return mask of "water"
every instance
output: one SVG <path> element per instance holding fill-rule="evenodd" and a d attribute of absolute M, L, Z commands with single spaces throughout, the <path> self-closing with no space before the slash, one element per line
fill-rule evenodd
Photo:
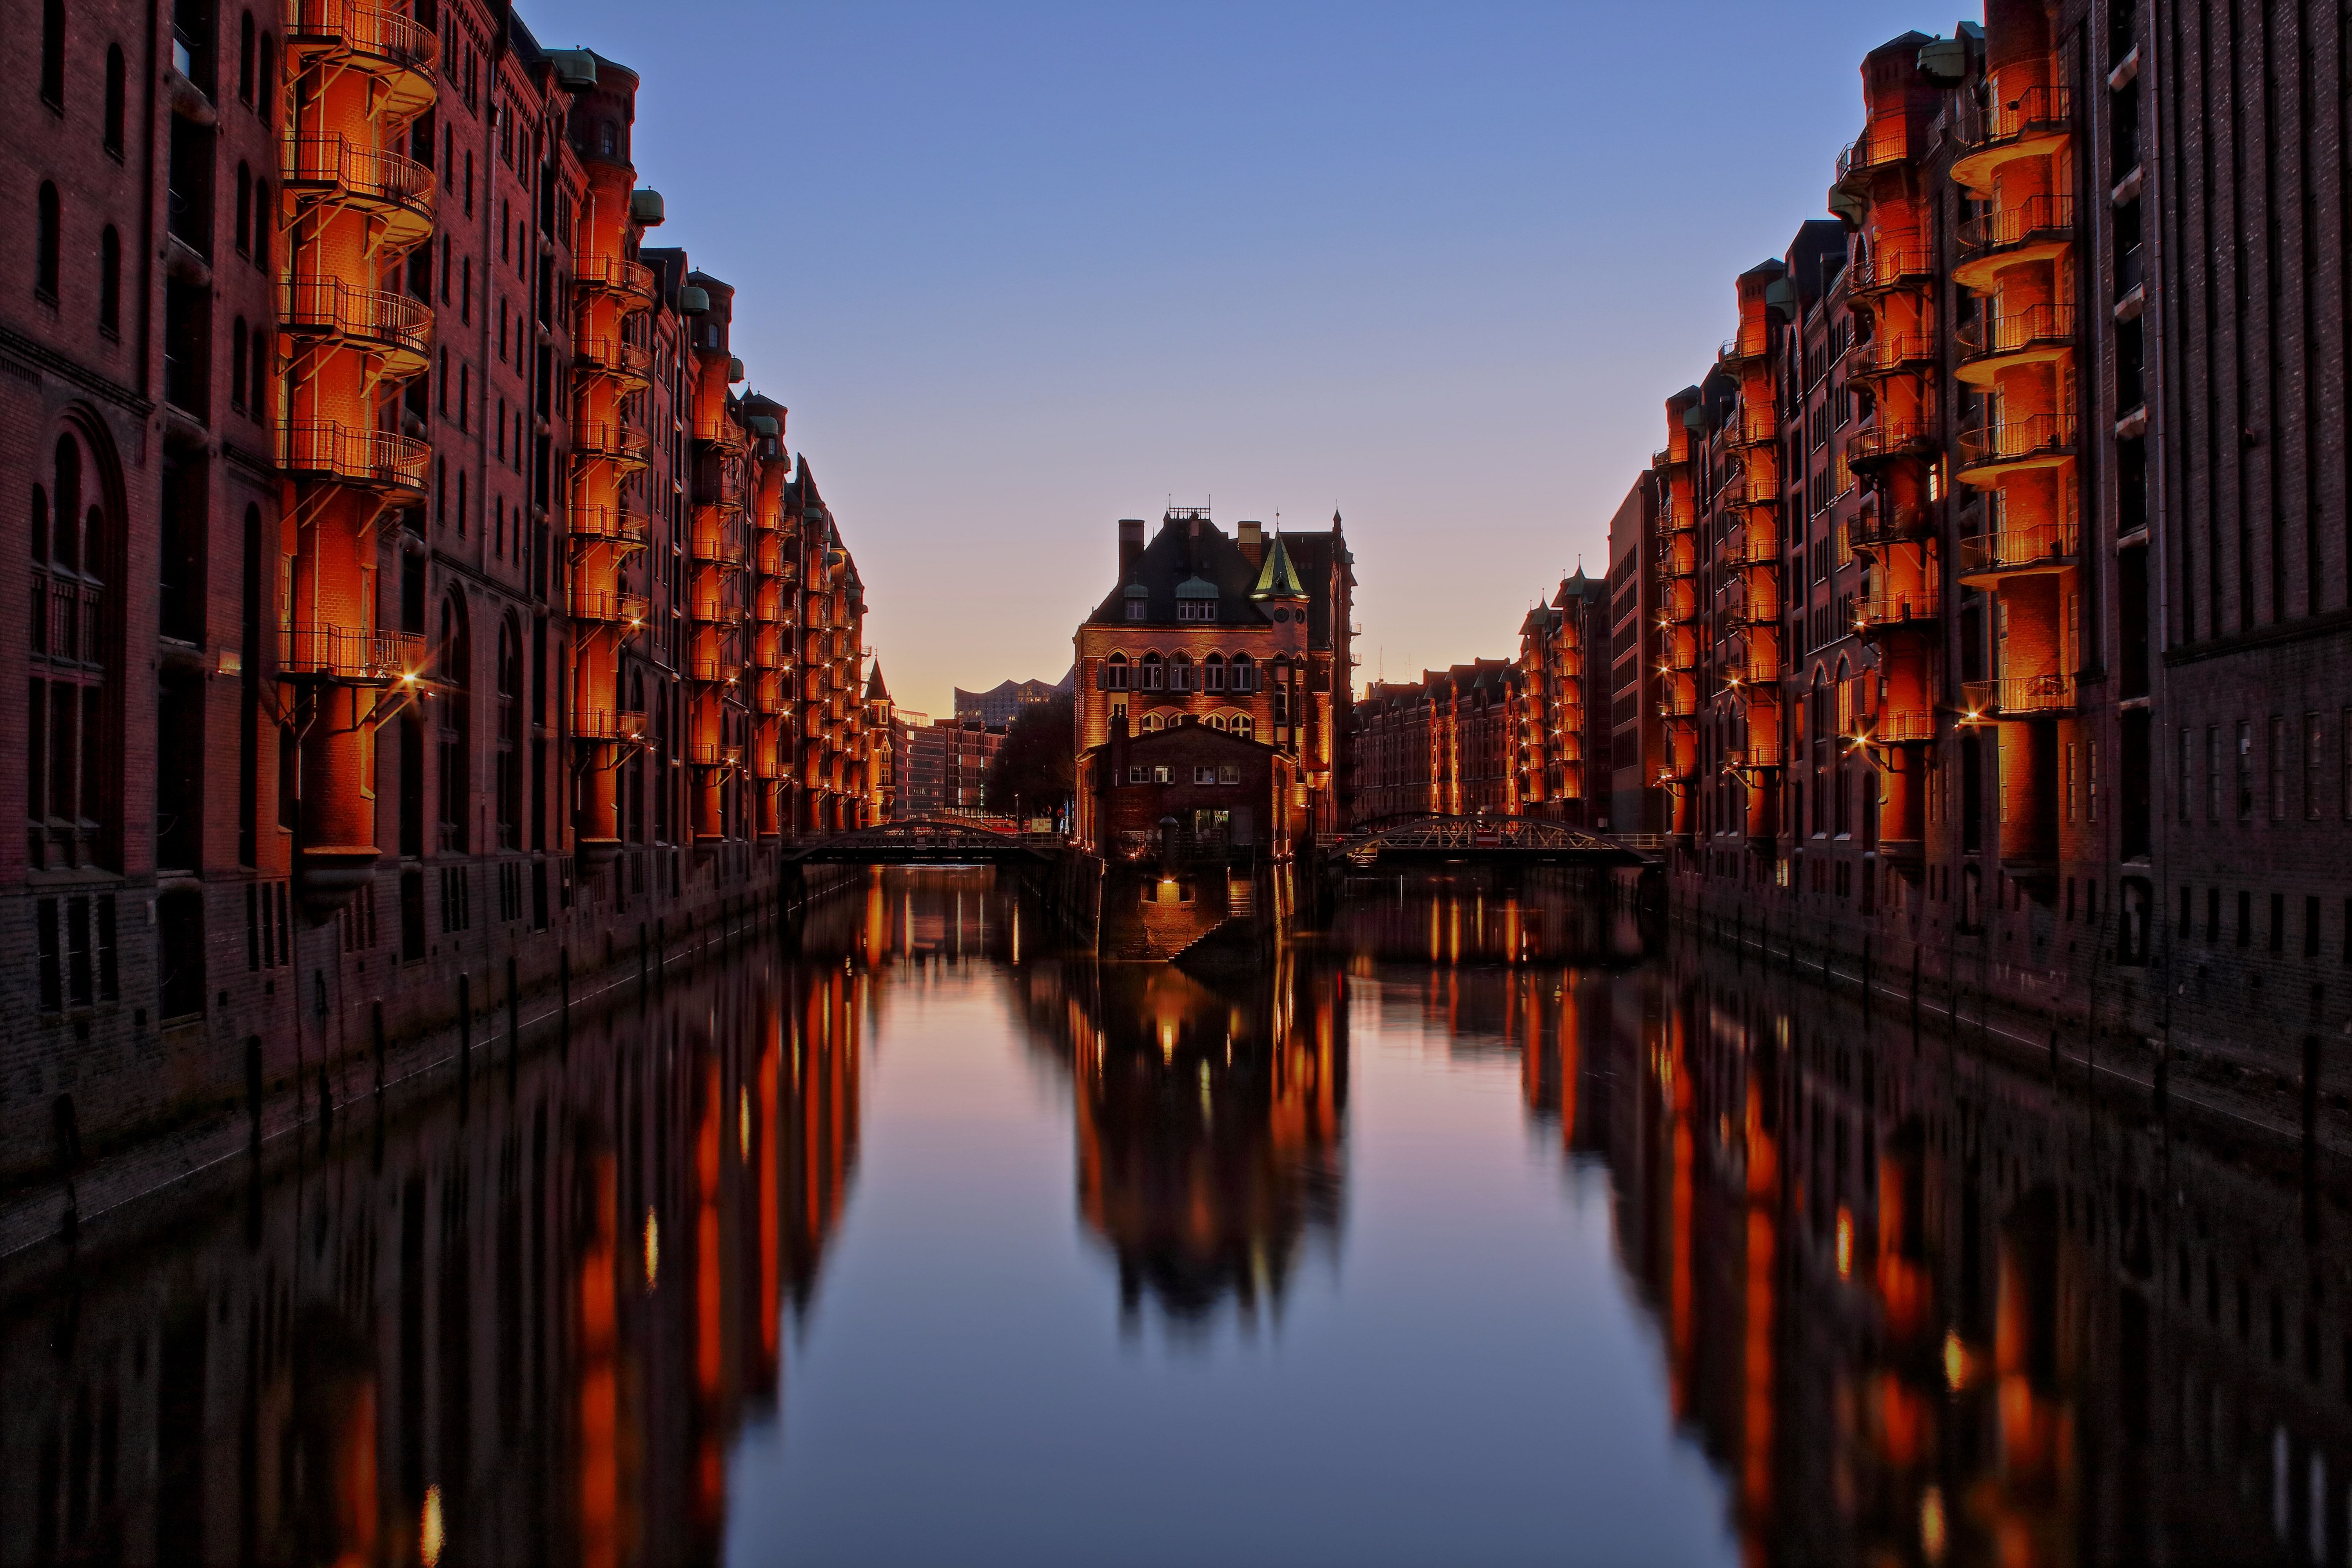
<path fill-rule="evenodd" d="M 2338 1197 L 2295 1170 L 2231 1161 L 2059 1085 L 1787 979 L 1688 951 L 1643 963 L 1622 918 L 1550 890 L 1360 884 L 1337 931 L 1255 973 L 1203 976 L 1059 959 L 1039 914 L 973 872 L 890 872 L 814 914 L 799 941 L 682 983 L 427 1108 L 384 1118 L 360 1105 L 226 1198 L 155 1203 L 144 1226 L 0 1303 L 0 1562 L 1129 1563 L 2345 1562 L 2352 1519 L 2352 1318 Z"/>

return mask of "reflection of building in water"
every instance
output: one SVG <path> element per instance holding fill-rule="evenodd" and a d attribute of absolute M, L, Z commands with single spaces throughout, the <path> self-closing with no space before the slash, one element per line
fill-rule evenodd
<path fill-rule="evenodd" d="M 847 960 L 866 966 L 992 960 L 1016 963 L 1052 938 L 1034 909 L 1024 910 L 1013 885 L 990 868 L 898 868 L 888 870 L 866 868 L 862 892 L 828 900 L 809 910 L 799 934 L 801 952 L 810 959 Z M 876 988 L 868 1005 L 880 1005 L 887 988 Z"/>
<path fill-rule="evenodd" d="M 674 988 L 428 1107 L 383 1119 L 361 1101 L 255 1184 L 242 1205 L 193 1195 L 140 1238 L 135 1268 L 102 1258 L 1 1311 L 0 1472 L 12 1478 L 0 1521 L 0 1562 L 631 1563 L 716 1560 L 725 1510 L 723 1458 L 735 1430 L 780 1397 L 783 1304 L 805 1301 L 856 1152 L 861 977 L 835 968 L 783 973 L 749 960 L 735 971 Z"/>
<path fill-rule="evenodd" d="M 1402 963 L 1634 962 L 1643 952 L 1639 918 L 1627 901 L 1610 898 L 1606 874 L 1553 868 L 1489 868 L 1465 865 L 1350 876 L 1332 914 L 1331 946 L 1356 958 L 1360 972 L 1376 959 Z"/>
<path fill-rule="evenodd" d="M 1526 1074 L 1533 1106 L 1563 1120 L 1574 1147 L 1605 1158 L 1617 1192 L 1619 1253 L 1659 1325 L 1675 1410 L 1728 1477 L 1749 1562 L 2346 1562 L 2352 1511 L 2352 1281 L 2329 1242 L 2344 1211 L 2150 1130 L 2096 1114 L 2042 1078 L 2014 1075 L 1909 1031 L 1906 1018 L 1868 1020 L 1812 991 L 1700 970 L 1573 982 L 1572 1037 L 1543 1038 Z"/>
<path fill-rule="evenodd" d="M 1347 1070 L 1344 979 L 1335 972 L 1301 967 L 1285 954 L 1266 971 L 1204 984 L 1171 965 L 1030 964 L 1015 982 L 1031 1026 L 1074 1074 L 1080 1212 L 1118 1258 L 1123 1311 L 1133 1314 L 1147 1291 L 1171 1321 L 1200 1322 L 1229 1294 L 1247 1317 L 1264 1298 L 1278 1305 L 1289 1274 L 1310 1235 L 1337 1243 Z"/>

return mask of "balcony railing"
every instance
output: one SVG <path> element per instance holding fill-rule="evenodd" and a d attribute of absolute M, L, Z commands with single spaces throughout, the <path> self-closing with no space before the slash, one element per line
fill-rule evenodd
<path fill-rule="evenodd" d="M 1867 375 L 1893 374 L 1931 364 L 1937 357 L 1935 340 L 1924 333 L 1884 333 L 1856 342 L 1849 352 L 1848 368 L 1851 374 Z"/>
<path fill-rule="evenodd" d="M 689 742 L 686 749 L 688 761 L 696 766 L 717 767 L 732 767 L 740 765 L 743 758 L 743 749 L 740 745 L 698 740 Z"/>
<path fill-rule="evenodd" d="M 1746 773 L 1782 766 L 1783 758 L 1779 735 L 1757 736 L 1752 731 L 1746 744 L 1727 748 L 1725 763 L 1732 772 Z"/>
<path fill-rule="evenodd" d="M 1720 503 L 1728 506 L 1751 507 L 1776 503 L 1780 498 L 1781 489 L 1777 460 L 1769 448 L 1760 448 L 1751 453 L 1741 468 L 1735 471 L 1725 484 L 1719 497 Z"/>
<path fill-rule="evenodd" d="M 378 631 L 320 624 L 299 623 L 279 626 L 278 668 L 281 675 L 315 678 L 356 684 L 388 683 L 425 671 L 425 640 L 421 634 Z"/>
<path fill-rule="evenodd" d="M 615 335 L 600 334 L 573 339 L 574 359 L 583 370 L 641 381 L 650 376 L 652 356 L 647 349 Z"/>
<path fill-rule="evenodd" d="M 404 214 L 430 229 L 436 180 L 428 166 L 394 152 L 359 148 L 341 135 L 292 137 L 281 142 L 281 174 L 288 186 L 296 191 L 342 198 L 383 212 Z"/>
<path fill-rule="evenodd" d="M 731 569 L 742 567 L 746 554 L 742 543 L 728 531 L 708 527 L 693 531 L 688 554 L 697 563 Z"/>
<path fill-rule="evenodd" d="M 1929 530 L 1929 519 L 1924 509 L 1897 507 L 1885 500 L 1857 514 L 1848 525 L 1848 542 L 1854 547 L 1885 547 L 1925 539 Z"/>
<path fill-rule="evenodd" d="M 1750 520 L 1732 533 L 1730 540 L 1729 556 L 1734 562 L 1745 564 L 1768 564 L 1777 563 L 1780 556 L 1780 538 L 1777 527 L 1769 521 L 1751 516 Z"/>
<path fill-rule="evenodd" d="M 281 329 L 295 336 L 325 336 L 359 342 L 411 362 L 418 369 L 426 362 L 432 341 L 433 313 L 428 306 L 405 295 L 385 291 L 348 289 L 338 278 L 301 278 L 286 280 L 281 289 Z"/>
<path fill-rule="evenodd" d="M 1931 709 L 1913 710 L 1882 710 L 1870 730 L 1871 738 L 1882 743 L 1914 743 L 1934 741 L 1936 728 L 1935 716 Z"/>
<path fill-rule="evenodd" d="M 1860 429 L 1846 439 L 1845 460 L 1850 468 L 1909 456 L 1927 449 L 1932 443 L 1932 430 L 1924 421 L 1883 419 Z"/>
<path fill-rule="evenodd" d="M 1673 533 L 1687 531 L 1696 527 L 1697 515 L 1695 502 L 1686 497 L 1677 497 L 1669 503 L 1661 521 L 1666 532 Z"/>
<path fill-rule="evenodd" d="M 1776 586 L 1767 583 L 1761 584 L 1751 582 L 1745 594 L 1732 603 L 1728 616 L 1734 624 L 1753 625 L 1776 623 L 1780 617 L 1780 608 Z"/>
<path fill-rule="evenodd" d="M 573 455 L 618 462 L 643 463 L 650 443 L 650 433 L 635 426 L 616 421 L 596 421 L 572 424 L 571 430 Z"/>
<path fill-rule="evenodd" d="M 1864 252 L 1846 269 L 1850 291 L 1857 295 L 1925 285 L 1934 279 L 1934 258 L 1923 246 L 1907 247 L 1884 244 Z"/>
<path fill-rule="evenodd" d="M 2063 133 L 2067 130 L 2071 110 L 2070 92 L 2064 86 L 2035 86 L 1983 105 L 1966 104 L 1954 118 L 1952 127 L 1956 142 L 1968 152 L 1989 151 L 2042 137 Z"/>
<path fill-rule="evenodd" d="M 1726 679 L 1752 686 L 1763 686 L 1777 681 L 1782 673 L 1777 641 L 1767 636 L 1743 637 L 1727 647 L 1722 668 Z"/>
<path fill-rule="evenodd" d="M 1996 317 L 1987 310 L 1955 331 L 1955 339 L 1963 363 L 2071 344 L 2075 331 L 2075 308 L 2070 303 L 2042 303 Z"/>
<path fill-rule="evenodd" d="M 629 549 L 643 549 L 649 543 L 649 523 L 646 517 L 620 507 L 575 505 L 572 511 L 571 536 L 577 541 L 612 544 Z"/>
<path fill-rule="evenodd" d="M 743 665 L 732 657 L 694 657 L 688 660 L 685 673 L 693 680 L 713 684 L 732 684 L 739 681 L 743 672 Z"/>
<path fill-rule="evenodd" d="M 2076 700 L 2074 677 L 2068 674 L 2050 673 L 1964 683 L 1963 690 L 1973 715 L 2011 717 L 2061 713 L 2073 710 Z"/>
<path fill-rule="evenodd" d="M 572 733 L 575 739 L 593 741 L 634 742 L 647 736 L 647 716 L 644 710 L 619 710 L 575 707 L 572 716 Z"/>
<path fill-rule="evenodd" d="M 1727 370 L 1733 370 L 1749 362 L 1760 360 L 1769 353 L 1769 334 L 1762 322 L 1751 328 L 1744 327 L 1741 331 L 1724 341 L 1718 349 L 1719 357 Z"/>
<path fill-rule="evenodd" d="M 2051 523 L 1966 537 L 1961 542 L 1961 566 L 1964 574 L 2053 569 L 2074 563 L 2079 547 L 2079 527 L 2058 523 Z"/>
<path fill-rule="evenodd" d="M 2061 242 L 2070 237 L 2074 225 L 2074 197 L 2062 194 L 2038 194 L 2014 205 L 1962 221 L 1955 233 L 1959 248 L 1974 257 L 1993 255 L 2035 244 Z"/>
<path fill-rule="evenodd" d="M 573 619 L 591 623 L 615 624 L 630 628 L 641 627 L 649 613 L 648 601 L 645 595 L 593 588 L 575 584 L 568 594 L 567 611 Z"/>
<path fill-rule="evenodd" d="M 1875 587 L 1857 602 L 1856 618 L 1863 627 L 1882 627 L 1933 621 L 1940 613 L 1940 592 L 1935 585 L 1903 588 Z"/>
<path fill-rule="evenodd" d="M 1699 703 L 1695 686 L 1686 682 L 1669 682 L 1662 691 L 1657 703 L 1658 711 L 1663 717 L 1676 718 L 1695 716 L 1698 710 Z"/>
<path fill-rule="evenodd" d="M 2054 461 L 2074 451 L 2077 418 L 2072 414 L 2047 413 L 1994 421 L 1962 430 L 1958 440 L 1962 468 L 2020 465 L 2038 465 Z"/>
<path fill-rule="evenodd" d="M 742 605 L 712 596 L 696 596 L 691 603 L 690 618 L 698 623 L 715 626 L 730 626 L 741 624 L 746 617 Z"/>
<path fill-rule="evenodd" d="M 572 265 L 575 283 L 596 291 L 650 301 L 657 285 L 653 269 L 645 264 L 614 256 L 576 257 Z"/>
<path fill-rule="evenodd" d="M 435 32 L 404 16 L 383 8 L 353 4 L 347 0 L 289 0 L 287 27 L 289 37 L 297 47 L 340 46 L 359 56 L 414 71 L 429 71 L 438 60 L 438 39 Z"/>
<path fill-rule="evenodd" d="M 278 429 L 278 466 L 291 476 L 422 495 L 426 488 L 431 452 L 428 443 L 389 432 L 352 428 L 324 422 L 287 424 Z"/>
<path fill-rule="evenodd" d="M 1839 184 L 1875 169 L 1906 161 L 1909 155 L 1908 126 L 1902 118 L 1896 117 L 1872 126 L 1837 154 L 1834 177 Z"/>

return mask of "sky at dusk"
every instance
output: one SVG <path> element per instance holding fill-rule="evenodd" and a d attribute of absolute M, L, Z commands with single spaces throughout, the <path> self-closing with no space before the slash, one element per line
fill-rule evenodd
<path fill-rule="evenodd" d="M 789 405 L 789 444 L 806 456 L 867 584 L 866 637 L 903 707 L 945 715 L 951 688 L 1063 674 L 1076 621 L 1115 584 L 1115 520 L 1211 503 L 1219 521 L 1325 528 L 1338 505 L 1358 562 L 1360 679 L 1515 652 L 1518 619 L 1578 559 L 1602 567 L 1606 519 L 1664 434 L 1663 399 L 1700 374 L 1734 323 L 1733 279 L 1822 213 L 1835 152 L 1859 130 L 1862 54 L 1907 27 L 1944 35 L 1981 11 L 1900 0 L 1506 5 L 661 5 L 524 0 L 523 17 L 546 47 L 588 46 L 641 73 L 635 148 L 640 183 L 664 192 L 670 221 L 651 237 L 738 287 L 734 341 L 754 387 Z"/>

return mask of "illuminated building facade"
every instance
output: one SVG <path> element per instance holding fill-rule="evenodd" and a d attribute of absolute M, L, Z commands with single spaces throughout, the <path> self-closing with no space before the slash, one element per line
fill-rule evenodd
<path fill-rule="evenodd" d="M 0 732 L 26 760 L 0 781 L 28 830 L 0 851 L 0 932 L 25 967 L 0 993 L 0 1067 L 26 1088 L 0 1101 L 0 1180 L 53 1179 L 152 1133 L 196 1152 L 253 1121 L 273 1130 L 367 1089 L 394 1040 L 494 1012 L 648 942 L 768 902 L 783 839 L 856 826 L 877 811 L 862 686 L 862 587 L 830 513 L 785 446 L 782 405 L 735 389 L 731 289 L 646 241 L 666 213 L 630 162 L 636 78 L 588 50 L 543 50 L 510 8 L 475 4 L 100 5 L 48 0 L 20 17 L 33 67 L 1 87 L 0 175 L 28 217 L 20 286 L 0 291 L 0 475 L 21 634 L 5 650 Z"/>
<path fill-rule="evenodd" d="M 2347 682 L 2345 314 L 2330 215 L 2352 197 L 2344 169 L 2304 155 L 2338 133 L 2336 97 L 2273 91 L 2219 100 L 2199 86 L 2258 57 L 2276 85 L 2308 68 L 2310 40 L 2276 17 L 2224 37 L 2178 5 L 1997 1 L 1955 37 L 1896 37 L 1863 61 L 1864 133 L 1838 157 L 1824 218 L 1733 282 L 1734 334 L 1699 383 L 1667 399 L 1654 526 L 1612 546 L 1612 576 L 1644 557 L 1655 752 L 1625 709 L 1631 672 L 1613 676 L 1620 800 L 1636 752 L 1665 805 L 1675 899 L 1703 921 L 1795 931 L 1855 963 L 1864 954 L 2116 1039 L 2113 1068 L 2144 1082 L 2183 1072 L 2233 1093 L 2248 1113 L 2288 1128 L 2334 1114 L 2320 1042 L 2343 1029 L 2352 937 L 2352 685 Z M 2283 171 L 2258 178 L 2213 148 L 2263 145 Z"/>
<path fill-rule="evenodd" d="M 1080 758 L 1108 742 L 1114 715 L 1127 714 L 1129 732 L 1139 737 L 1172 726 L 1201 723 L 1280 752 L 1295 778 L 1285 839 L 1300 847 L 1334 835 L 1346 819 L 1344 795 L 1352 786 L 1346 748 L 1351 730 L 1353 560 L 1336 511 L 1328 531 L 1267 534 L 1258 522 L 1244 521 L 1231 538 L 1216 527 L 1205 508 L 1173 508 L 1149 542 L 1141 519 L 1118 522 L 1118 583 L 1076 631 L 1076 749 Z M 1077 838 L 1093 845 L 1088 791 L 1080 791 Z"/>

